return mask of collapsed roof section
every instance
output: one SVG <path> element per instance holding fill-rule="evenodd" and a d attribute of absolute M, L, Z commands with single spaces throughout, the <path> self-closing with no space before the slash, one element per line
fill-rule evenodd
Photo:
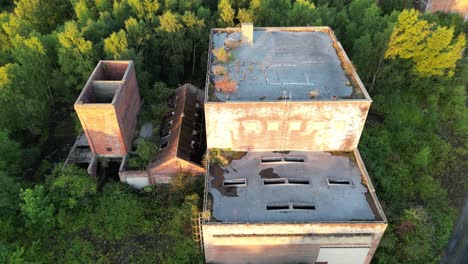
<path fill-rule="evenodd" d="M 190 84 L 185 84 L 175 90 L 175 94 L 170 98 L 169 103 L 170 111 L 165 114 L 162 120 L 162 124 L 160 130 L 160 147 L 162 150 L 161 155 L 152 162 L 150 166 L 152 168 L 164 163 L 166 160 L 177 157 L 193 163 L 201 165 L 202 157 L 206 148 L 206 144 L 203 113 L 203 91 Z"/>

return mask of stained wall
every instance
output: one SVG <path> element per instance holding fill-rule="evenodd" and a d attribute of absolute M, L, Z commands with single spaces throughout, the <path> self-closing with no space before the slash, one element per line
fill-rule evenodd
<path fill-rule="evenodd" d="M 360 223 L 289 223 L 255 224 L 215 223 L 204 223 L 203 228 L 205 257 L 207 263 L 313 263 L 321 261 L 338 264 L 340 259 L 346 261 L 350 259 L 341 258 L 327 259 L 333 249 L 358 261 L 353 263 L 369 263 L 379 243 L 387 224 L 383 223 Z M 348 251 L 343 252 L 343 248 Z"/>
<path fill-rule="evenodd" d="M 208 149 L 213 148 L 229 148 L 235 150 L 277 150 L 350 151 L 357 147 L 371 102 L 370 100 L 309 101 L 279 101 L 272 102 L 205 102 L 205 111 Z"/>

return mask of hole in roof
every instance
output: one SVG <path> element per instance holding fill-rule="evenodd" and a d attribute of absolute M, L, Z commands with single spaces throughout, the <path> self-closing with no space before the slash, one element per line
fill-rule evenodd
<path fill-rule="evenodd" d="M 246 179 L 244 178 L 242 179 L 238 179 L 224 180 L 223 182 L 223 186 L 246 186 Z"/>
<path fill-rule="evenodd" d="M 302 157 L 284 157 L 284 160 L 288 162 L 304 162 L 304 158 Z"/>
<path fill-rule="evenodd" d="M 290 178 L 289 180 L 288 178 L 288 183 L 291 184 L 297 184 L 302 185 L 300 184 L 305 185 L 310 184 L 310 180 L 309 179 L 301 178 Z"/>
<path fill-rule="evenodd" d="M 316 210 L 316 206 L 314 204 L 300 203 L 293 203 L 292 205 L 292 209 L 295 210 Z"/>
<path fill-rule="evenodd" d="M 327 178 L 328 184 L 331 185 L 351 185 L 351 184 L 350 180 L 346 179 Z"/>
<path fill-rule="evenodd" d="M 275 178 L 273 179 L 263 179 L 264 186 L 265 185 L 271 185 L 284 184 L 286 183 L 286 179 L 282 178 Z"/>
<path fill-rule="evenodd" d="M 281 162 L 282 160 L 282 158 L 280 157 L 265 157 L 261 159 L 261 162 L 264 163 L 268 163 Z"/>
<path fill-rule="evenodd" d="M 289 210 L 289 204 L 269 204 L 267 205 L 266 206 L 266 210 Z"/>

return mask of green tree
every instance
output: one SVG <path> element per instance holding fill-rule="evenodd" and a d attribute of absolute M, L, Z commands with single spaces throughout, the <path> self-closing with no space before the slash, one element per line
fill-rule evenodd
<path fill-rule="evenodd" d="M 413 59 L 415 66 L 415 71 L 424 76 L 441 76 L 443 75 L 452 76 L 457 62 L 462 56 L 465 44 L 465 34 L 461 34 L 454 40 L 454 28 L 439 27 L 430 24 L 425 20 L 419 18 L 419 12 L 415 10 L 405 10 L 398 16 L 398 22 L 392 33 L 388 49 L 385 55 L 388 59 L 397 57 L 405 59 Z"/>
<path fill-rule="evenodd" d="M 241 8 L 238 10 L 237 19 L 242 23 L 252 23 L 254 20 L 254 16 L 253 11 L 245 8 Z"/>
<path fill-rule="evenodd" d="M 219 17 L 218 22 L 222 27 L 226 27 L 233 26 L 234 24 L 235 12 L 231 5 L 230 1 L 228 0 L 220 0 L 219 4 L 218 5 Z"/>
<path fill-rule="evenodd" d="M 315 10 L 315 5 L 308 0 L 297 0 L 299 1 L 295 1 L 293 5 L 291 10 L 288 15 L 288 24 L 292 26 L 302 26 L 311 25 L 317 18 L 317 16 Z"/>
<path fill-rule="evenodd" d="M 47 231 L 51 229 L 55 226 L 56 222 L 55 217 L 55 207 L 51 202 L 49 198 L 46 193 L 45 187 L 41 185 L 37 185 L 33 188 L 25 189 L 20 191 L 20 196 L 22 201 L 20 205 L 22 214 L 25 218 L 26 222 L 30 227 L 35 228 L 39 230 Z"/>
<path fill-rule="evenodd" d="M 73 22 L 67 22 L 65 25 L 63 30 L 57 34 L 58 40 L 58 44 L 57 48 L 59 69 L 55 73 L 55 79 L 63 82 L 64 86 L 63 93 L 61 93 L 61 97 L 68 99 L 67 101 L 73 100 L 76 96 L 76 92 L 82 89 L 87 78 L 92 71 L 96 62 L 96 54 L 92 42 L 85 39 L 79 29 L 77 23 Z"/>
<path fill-rule="evenodd" d="M 20 145 L 16 142 L 11 139 L 6 131 L 0 128 L 0 171 L 8 172 L 13 175 L 17 175 L 20 173 L 21 165 L 21 154 Z"/>
<path fill-rule="evenodd" d="M 48 184 L 49 196 L 57 207 L 57 208 L 72 209 L 79 207 L 81 209 L 90 203 L 92 197 L 97 191 L 97 185 L 94 179 L 84 170 L 73 165 L 64 167 L 63 169 L 62 166 L 57 166 L 52 174 L 48 179 Z"/>
<path fill-rule="evenodd" d="M 19 207 L 19 193 L 21 186 L 19 178 L 9 175 L 4 171 L 0 171 L 0 216 L 14 215 L 18 211 Z"/>
<path fill-rule="evenodd" d="M 29 24 L 36 30 L 41 33 L 46 33 L 51 32 L 54 27 L 59 24 L 67 18 L 68 18 L 68 10 L 70 10 L 70 5 L 69 1 L 53 0 L 44 1 L 38 0 L 15 0 L 16 6 L 14 10 L 14 14 L 21 20 Z"/>
<path fill-rule="evenodd" d="M 104 40 L 104 51 L 106 52 L 107 56 L 114 59 L 114 60 L 128 58 L 129 51 L 128 49 L 127 36 L 124 30 L 122 28 L 119 32 L 115 32 L 110 35 L 109 37 Z"/>

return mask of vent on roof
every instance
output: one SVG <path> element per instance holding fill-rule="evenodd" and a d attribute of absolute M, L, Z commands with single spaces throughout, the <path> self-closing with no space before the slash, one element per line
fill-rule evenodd
<path fill-rule="evenodd" d="M 289 162 L 297 162 L 301 163 L 305 161 L 306 160 L 302 157 L 297 157 L 291 156 L 293 157 L 286 157 L 274 156 L 272 157 L 264 157 L 261 159 L 261 163 L 270 163 Z"/>
<path fill-rule="evenodd" d="M 351 185 L 351 181 L 347 179 L 341 179 L 331 178 L 327 178 L 328 184 L 331 185 Z"/>
<path fill-rule="evenodd" d="M 302 157 L 284 157 L 284 161 L 291 162 L 304 162 L 304 158 Z"/>
<path fill-rule="evenodd" d="M 265 185 L 271 185 L 284 184 L 286 183 L 286 179 L 282 178 L 273 178 L 271 179 L 263 179 L 264 186 Z"/>
<path fill-rule="evenodd" d="M 310 180 L 309 179 L 301 178 L 271 178 L 267 179 L 263 179 L 263 184 L 266 185 L 282 185 L 286 184 L 297 185 L 305 185 L 310 184 Z"/>
<path fill-rule="evenodd" d="M 246 186 L 246 179 L 244 178 L 240 179 L 236 179 L 224 180 L 223 185 L 224 186 Z"/>
<path fill-rule="evenodd" d="M 294 184 L 303 185 L 310 184 L 310 180 L 309 179 L 301 178 L 289 178 L 288 181 L 289 184 Z"/>
<path fill-rule="evenodd" d="M 292 205 L 292 209 L 295 210 L 316 210 L 316 206 L 314 204 L 302 203 L 293 203 Z"/>
<path fill-rule="evenodd" d="M 264 163 L 270 163 L 281 162 L 282 160 L 282 158 L 280 157 L 265 157 L 261 159 L 261 162 Z"/>
<path fill-rule="evenodd" d="M 289 210 L 289 204 L 285 203 L 283 204 L 267 204 L 266 206 L 266 210 Z"/>

